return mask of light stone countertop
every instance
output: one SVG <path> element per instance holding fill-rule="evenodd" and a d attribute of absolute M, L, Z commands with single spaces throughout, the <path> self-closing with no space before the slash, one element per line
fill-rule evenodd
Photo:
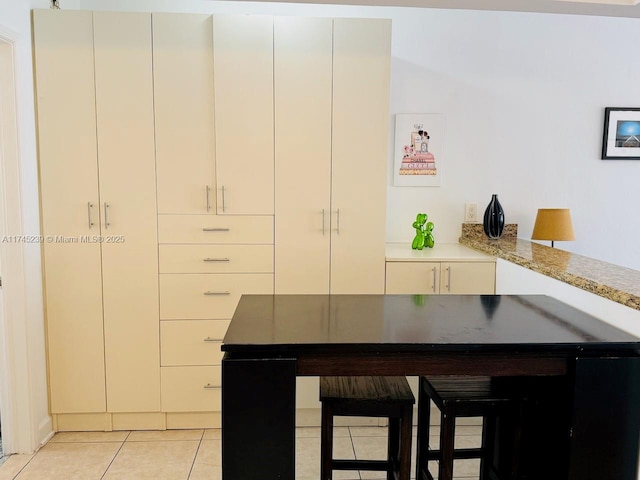
<path fill-rule="evenodd" d="M 510 234 L 504 235 L 498 240 L 487 239 L 482 230 L 482 225 L 463 224 L 462 235 L 459 240 L 461 244 L 483 253 L 500 258 L 616 302 L 640 311 L 640 271 L 627 268 L 522 239 Z"/>
<path fill-rule="evenodd" d="M 386 261 L 401 262 L 496 262 L 495 256 L 486 254 L 460 244 L 441 244 L 436 242 L 433 248 L 425 248 L 422 250 L 413 250 L 409 241 L 405 243 L 386 243 Z"/>

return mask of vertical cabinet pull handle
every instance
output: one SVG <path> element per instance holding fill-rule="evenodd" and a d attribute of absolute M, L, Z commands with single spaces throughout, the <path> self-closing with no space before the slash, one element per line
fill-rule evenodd
<path fill-rule="evenodd" d="M 336 232 L 339 236 L 340 232 L 340 209 L 338 209 L 336 210 L 337 216 Z"/>
<path fill-rule="evenodd" d="M 209 185 L 206 185 L 206 209 L 208 213 L 211 209 L 210 198 L 210 190 L 211 190 Z"/>
<path fill-rule="evenodd" d="M 105 229 L 107 229 L 110 225 L 108 214 L 109 204 L 105 202 L 104 205 L 105 223 Z"/>
<path fill-rule="evenodd" d="M 432 269 L 433 275 L 433 279 L 432 290 L 435 294 L 436 291 L 437 271 L 436 267 L 433 267 Z"/>
<path fill-rule="evenodd" d="M 448 291 L 451 291 L 451 267 L 447 267 L 447 283 L 446 287 Z"/>
<path fill-rule="evenodd" d="M 322 209 L 322 234 L 324 237 L 325 233 L 325 209 Z"/>
<path fill-rule="evenodd" d="M 93 206 L 94 205 L 90 202 L 87 203 L 88 213 L 88 228 L 91 229 L 94 224 L 92 221 L 91 210 Z"/>
<path fill-rule="evenodd" d="M 226 210 L 226 201 L 225 188 L 224 184 L 221 188 L 222 198 L 222 212 L 224 213 Z"/>

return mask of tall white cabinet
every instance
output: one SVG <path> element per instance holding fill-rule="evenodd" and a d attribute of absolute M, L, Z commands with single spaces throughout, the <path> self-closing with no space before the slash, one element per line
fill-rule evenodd
<path fill-rule="evenodd" d="M 158 329 L 158 275 L 151 38 L 151 16 L 147 14 L 124 14 L 70 11 L 63 14 L 40 9 L 34 13 L 36 75 L 41 182 L 44 265 L 51 409 L 54 414 L 81 413 L 94 414 L 91 423 L 108 426 L 104 413 L 155 412 L 160 408 L 160 391 Z"/>
<path fill-rule="evenodd" d="M 391 24 L 386 20 L 342 19 L 300 19 L 295 17 L 275 20 L 276 134 L 276 293 L 384 293 L 386 192 Z"/>
<path fill-rule="evenodd" d="M 384 289 L 384 241 L 390 47 L 390 21 L 378 20 L 158 13 L 151 14 L 39 10 L 33 15 L 43 233 L 79 241 L 52 241 L 43 245 L 51 406 L 56 430 L 197 428 L 219 426 L 221 379 L 221 343 L 240 296 L 246 293 L 382 293 Z M 317 401 L 317 387 L 301 391 L 310 405 Z"/>

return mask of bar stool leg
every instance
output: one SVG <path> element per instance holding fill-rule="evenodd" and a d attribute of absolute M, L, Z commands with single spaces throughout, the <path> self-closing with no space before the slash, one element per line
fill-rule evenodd
<path fill-rule="evenodd" d="M 430 399 L 423 388 L 424 378 L 420 377 L 419 383 L 418 404 L 417 446 L 417 459 L 416 480 L 423 480 L 422 472 L 427 470 L 428 462 L 429 439 L 430 423 Z"/>
<path fill-rule="evenodd" d="M 480 460 L 480 471 L 479 480 L 485 480 L 490 478 L 489 470 L 494 458 L 494 449 L 489 447 L 494 445 L 496 432 L 496 420 L 495 416 L 483 416 L 482 441 L 481 446 L 482 454 Z"/>
<path fill-rule="evenodd" d="M 388 418 L 388 461 L 387 480 L 395 480 L 396 474 L 400 475 L 401 468 L 400 461 L 401 440 L 400 436 L 401 424 L 400 418 Z"/>
<path fill-rule="evenodd" d="M 400 460 L 399 464 L 400 474 L 400 480 L 410 480 L 411 462 L 411 447 L 412 426 L 413 406 L 406 406 L 404 409 L 400 425 L 401 428 L 400 433 Z"/>
<path fill-rule="evenodd" d="M 452 480 L 453 476 L 455 427 L 455 420 L 456 416 L 453 414 L 449 414 L 449 415 L 442 413 L 441 416 L 440 448 L 441 454 L 439 461 L 439 469 L 438 480 Z"/>
<path fill-rule="evenodd" d="M 322 406 L 321 433 L 321 480 L 332 480 L 333 441 L 333 414 L 330 408 L 323 402 Z"/>

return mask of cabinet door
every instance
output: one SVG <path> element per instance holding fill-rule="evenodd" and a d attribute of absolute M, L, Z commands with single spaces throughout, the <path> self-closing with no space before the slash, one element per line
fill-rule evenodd
<path fill-rule="evenodd" d="M 217 212 L 221 214 L 274 214 L 274 150 L 273 85 L 273 18 L 265 16 L 227 15 L 215 15 L 213 35 L 214 55 L 215 117 L 217 188 Z"/>
<path fill-rule="evenodd" d="M 101 412 L 106 411 L 100 242 L 79 242 L 83 235 L 99 235 L 98 193 L 92 16 L 91 12 L 48 10 L 34 10 L 33 16 L 40 175 L 43 234 L 54 236 L 54 241 L 44 243 L 44 281 L 46 304 L 50 399 L 52 413 Z"/>
<path fill-rule="evenodd" d="M 386 286 L 385 293 L 390 294 L 433 294 L 439 292 L 440 267 L 440 262 L 386 262 Z"/>
<path fill-rule="evenodd" d="M 334 19 L 332 156 L 332 198 L 331 293 L 384 293 L 386 199 L 389 112 L 390 42 L 391 22 L 387 20 L 349 19 Z"/>
<path fill-rule="evenodd" d="M 276 218 L 275 287 L 276 293 L 329 293 L 330 235 L 331 118 L 332 72 L 332 20 L 294 17 L 276 17 L 274 21 L 276 177 Z"/>
<path fill-rule="evenodd" d="M 160 401 L 157 218 L 155 190 L 155 173 L 152 76 L 151 15 L 139 13 L 94 12 L 94 34 L 100 203 L 103 214 L 102 230 L 103 296 L 107 399 L 108 412 L 160 411 Z"/>
<path fill-rule="evenodd" d="M 495 294 L 495 262 L 462 262 L 460 263 L 441 263 L 441 277 L 440 294 Z"/>
<path fill-rule="evenodd" d="M 153 58 L 158 199 L 158 213 L 215 213 L 215 174 L 213 64 L 213 44 L 212 19 L 211 15 L 153 13 Z"/>

